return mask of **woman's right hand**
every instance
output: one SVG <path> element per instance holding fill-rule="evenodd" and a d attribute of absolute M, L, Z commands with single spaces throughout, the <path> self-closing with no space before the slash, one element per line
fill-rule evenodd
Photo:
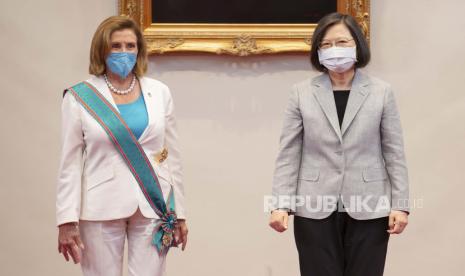
<path fill-rule="evenodd" d="M 84 245 L 81 240 L 80 235 L 78 224 L 74 222 L 70 223 L 66 223 L 59 226 L 58 245 L 58 252 L 62 254 L 67 261 L 69 261 L 69 256 L 70 254 L 75 264 L 80 263 L 81 259 L 80 249 L 84 250 Z"/>
<path fill-rule="evenodd" d="M 272 211 L 270 219 L 269 226 L 278 232 L 283 232 L 287 230 L 288 226 L 288 220 L 289 214 L 288 216 L 288 211 L 284 210 L 280 210 L 279 209 Z"/>

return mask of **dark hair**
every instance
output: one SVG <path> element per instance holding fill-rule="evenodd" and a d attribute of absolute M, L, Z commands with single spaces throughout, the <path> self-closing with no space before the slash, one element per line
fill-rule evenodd
<path fill-rule="evenodd" d="M 333 26 L 341 23 L 345 25 L 349 30 L 356 44 L 357 57 L 357 61 L 354 66 L 357 68 L 365 67 L 369 63 L 371 55 L 368 43 L 360 27 L 356 21 L 352 16 L 335 12 L 325 16 L 319 21 L 317 26 L 313 34 L 312 39 L 312 47 L 310 53 L 310 59 L 313 66 L 317 70 L 322 72 L 326 72 L 327 70 L 324 66 L 320 64 L 318 54 L 318 47 L 320 44 L 328 29 Z"/>

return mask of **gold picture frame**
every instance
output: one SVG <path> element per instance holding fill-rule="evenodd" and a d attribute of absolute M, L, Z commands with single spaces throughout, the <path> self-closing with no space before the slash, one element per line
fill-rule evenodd
<path fill-rule="evenodd" d="M 152 0 L 119 0 L 119 14 L 129 16 L 140 24 L 147 42 L 149 54 L 160 54 L 172 52 L 200 52 L 244 56 L 260 54 L 271 54 L 291 52 L 308 52 L 311 47 L 311 38 L 317 24 L 197 24 L 187 23 L 177 24 L 152 22 Z M 337 11 L 346 14 L 351 14 L 357 21 L 369 41 L 370 35 L 370 0 L 337 0 Z"/>

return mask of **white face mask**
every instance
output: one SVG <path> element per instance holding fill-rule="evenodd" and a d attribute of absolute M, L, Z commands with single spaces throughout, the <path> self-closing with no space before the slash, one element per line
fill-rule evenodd
<path fill-rule="evenodd" d="M 357 61 L 356 56 L 356 47 L 331 47 L 331 48 L 320 50 L 318 50 L 319 62 L 325 67 L 329 70 L 334 72 L 341 73 L 346 71 L 350 69 L 355 63 Z"/>

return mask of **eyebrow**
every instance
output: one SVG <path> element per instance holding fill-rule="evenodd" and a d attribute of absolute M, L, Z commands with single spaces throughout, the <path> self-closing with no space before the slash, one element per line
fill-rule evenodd
<path fill-rule="evenodd" d="M 338 37 L 340 38 L 333 39 L 336 40 L 345 39 L 350 40 L 354 38 L 342 37 Z M 322 39 L 322 43 L 324 41 L 332 41 L 329 39 Z"/>
<path fill-rule="evenodd" d="M 117 45 L 124 44 L 126 43 L 124 42 L 111 42 L 111 45 Z M 129 42 L 125 44 L 131 45 L 137 45 L 137 42 Z"/>

